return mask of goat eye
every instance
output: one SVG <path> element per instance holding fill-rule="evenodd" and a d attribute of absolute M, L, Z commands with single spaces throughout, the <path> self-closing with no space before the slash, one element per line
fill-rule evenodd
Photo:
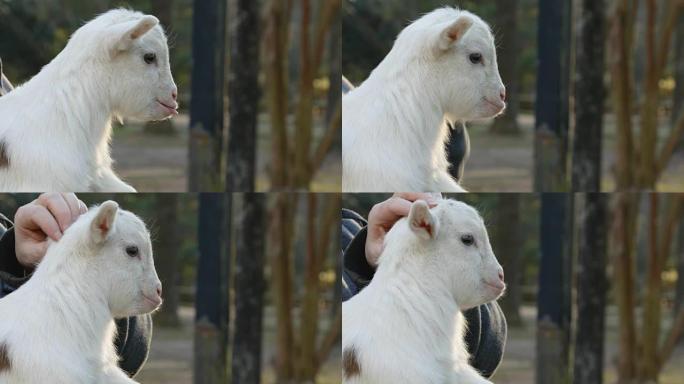
<path fill-rule="evenodd" d="M 152 53 L 148 53 L 143 56 L 145 63 L 150 64 L 154 64 L 152 63 L 156 62 L 156 54 Z"/>
<path fill-rule="evenodd" d="M 473 235 L 469 234 L 465 234 L 467 235 L 462 235 L 461 238 L 462 243 L 467 246 L 471 246 L 473 245 L 475 241 Z"/>
<path fill-rule="evenodd" d="M 473 53 L 469 55 L 469 59 L 472 64 L 478 64 L 482 63 L 482 55 L 479 53 Z"/>
<path fill-rule="evenodd" d="M 137 246 L 127 246 L 126 248 L 126 252 L 128 256 L 133 257 L 137 257 L 139 254 L 139 250 Z"/>

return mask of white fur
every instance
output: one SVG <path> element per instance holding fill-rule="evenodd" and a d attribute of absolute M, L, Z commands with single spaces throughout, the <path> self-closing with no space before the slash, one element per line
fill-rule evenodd
<path fill-rule="evenodd" d="M 483 221 L 475 210 L 463 203 L 451 200 L 443 200 L 430 210 L 425 202 L 419 201 L 413 204 L 408 218 L 401 220 L 388 232 L 378 268 L 370 284 L 353 298 L 343 304 L 343 329 L 342 342 L 343 354 L 354 349 L 361 374 L 343 379 L 346 384 L 393 384 L 397 383 L 454 384 L 491 383 L 479 375 L 468 363 L 468 355 L 464 341 L 465 323 L 461 310 L 472 308 L 497 299 L 504 292 L 503 272 L 491 248 Z M 462 238 L 466 235 L 473 235 L 474 245 L 465 245 Z"/>
<path fill-rule="evenodd" d="M 488 25 L 477 16 L 469 12 L 447 7 L 435 10 L 406 27 L 399 35 L 392 49 L 363 84 L 343 97 L 343 192 L 389 192 L 404 191 L 427 192 L 460 192 L 464 191 L 448 173 L 448 164 L 443 146 L 448 138 L 448 129 L 444 121 L 466 121 L 492 117 L 502 112 L 505 106 L 502 96 L 505 92 L 498 70 L 493 36 Z M 472 53 L 482 54 L 484 64 L 474 64 L 469 60 Z"/>
<path fill-rule="evenodd" d="M 112 132 L 111 120 L 129 118 L 143 121 L 163 119 L 175 114 L 177 106 L 175 99 L 176 87 L 170 70 L 167 40 L 156 17 L 123 9 L 118 9 L 104 13 L 81 27 L 73 34 L 65 48 L 31 80 L 0 98 L 0 139 L 9 158 L 9 167 L 0 167 L 0 191 L 35 192 L 57 191 L 134 192 L 134 188 L 120 180 L 113 171 L 109 145 Z M 142 59 L 146 53 L 156 53 L 157 63 L 148 64 Z M 163 107 L 160 102 L 171 107 Z"/>
<path fill-rule="evenodd" d="M 116 330 L 113 318 L 122 318 L 151 312 L 161 304 L 161 286 L 155 270 L 149 233 L 140 219 L 130 212 L 118 210 L 117 204 L 109 201 L 83 215 L 67 230 L 59 241 L 51 243 L 46 255 L 31 278 L 19 289 L 0 300 L 0 344 L 7 347 L 11 364 L 9 372 L 0 370 L 0 384 L 33 384 L 56 383 L 85 384 L 114 383 L 134 383 L 117 365 L 118 360 L 113 343 Z M 125 250 L 132 245 L 139 248 L 139 257 L 131 257 Z"/>

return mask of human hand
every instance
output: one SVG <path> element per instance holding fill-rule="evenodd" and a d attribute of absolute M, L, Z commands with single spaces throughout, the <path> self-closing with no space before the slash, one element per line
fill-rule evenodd
<path fill-rule="evenodd" d="M 396 193 L 389 199 L 373 206 L 368 216 L 367 237 L 365 247 L 366 258 L 369 264 L 374 267 L 378 265 L 378 260 L 384 248 L 384 240 L 385 236 L 396 222 L 409 214 L 410 208 L 413 202 L 417 200 L 423 200 L 427 202 L 430 207 L 434 207 L 442 197 L 440 193 Z"/>
<path fill-rule="evenodd" d="M 25 267 L 33 268 L 41 261 L 47 251 L 48 239 L 57 241 L 61 238 L 64 231 L 82 214 L 87 212 L 87 206 L 72 193 L 47 193 L 41 195 L 34 201 L 19 208 L 15 215 L 14 227 L 15 239 L 15 252 L 18 262 Z"/>

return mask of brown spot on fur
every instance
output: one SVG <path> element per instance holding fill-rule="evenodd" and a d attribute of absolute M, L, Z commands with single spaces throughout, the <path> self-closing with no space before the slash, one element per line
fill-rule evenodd
<path fill-rule="evenodd" d="M 343 373 L 345 380 L 361 374 L 361 368 L 358 363 L 355 347 L 351 346 L 343 351 Z"/>
<path fill-rule="evenodd" d="M 9 157 L 7 149 L 7 145 L 2 141 L 0 141 L 0 168 L 7 167 L 9 167 Z"/>
<path fill-rule="evenodd" d="M 0 343 L 0 373 L 4 371 L 9 371 L 11 368 L 11 362 L 9 356 L 8 348 L 7 348 L 6 344 Z"/>

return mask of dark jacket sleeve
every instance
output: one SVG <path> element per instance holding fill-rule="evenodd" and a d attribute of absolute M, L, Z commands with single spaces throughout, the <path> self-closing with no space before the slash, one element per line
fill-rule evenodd
<path fill-rule="evenodd" d="M 119 366 L 132 377 L 140 370 L 147 358 L 152 335 L 152 322 L 150 314 L 117 320 L 118 335 L 115 344 L 118 354 L 121 358 Z M 30 271 L 25 270 L 19 263 L 16 257 L 14 232 L 12 228 L 6 229 L 6 219 L 0 215 L 0 298 L 12 292 L 31 277 Z"/>
<path fill-rule="evenodd" d="M 497 302 L 492 302 L 464 312 L 468 325 L 465 341 L 471 357 L 471 365 L 487 378 L 492 376 L 501 362 L 505 345 L 507 330 L 507 324 L 503 313 Z M 356 213 L 343 209 L 342 216 L 342 237 L 341 241 L 343 262 L 343 301 L 346 301 L 368 285 L 373 276 L 375 271 L 367 262 L 365 255 L 366 227 L 366 221 Z"/>
<path fill-rule="evenodd" d="M 18 277 L 22 277 L 26 274 L 26 270 L 21 265 L 18 261 L 14 249 L 14 232 L 12 228 L 3 233 L 5 234 L 0 234 L 0 270 L 11 275 Z"/>
<path fill-rule="evenodd" d="M 147 359 L 150 347 L 152 335 L 152 319 L 150 315 L 143 315 L 117 320 L 118 335 L 115 344 L 118 353 L 121 359 L 118 365 L 132 377 L 138 373 Z"/>
<path fill-rule="evenodd" d="M 15 249 L 14 231 L 11 227 L 11 222 L 0 214 L 0 298 L 12 292 L 28 279 L 29 272 L 23 268 L 16 258 Z"/>

